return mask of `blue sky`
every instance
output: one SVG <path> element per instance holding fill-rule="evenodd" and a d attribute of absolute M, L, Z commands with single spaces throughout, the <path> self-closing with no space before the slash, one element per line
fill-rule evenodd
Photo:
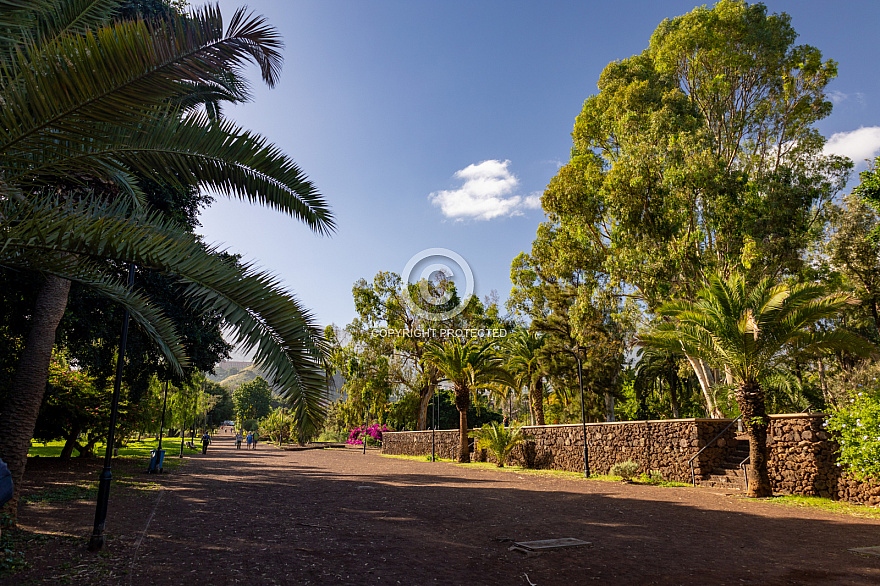
<path fill-rule="evenodd" d="M 220 197 L 202 216 L 202 232 L 210 243 L 221 243 L 279 276 L 322 324 L 346 325 L 355 315 L 351 294 L 352 283 L 384 270 L 400 273 L 412 256 L 427 248 L 447 248 L 464 257 L 475 277 L 475 293 L 482 297 L 495 288 L 504 300 L 510 288 L 509 263 L 520 251 L 528 251 L 544 215 L 535 201 L 569 154 L 571 128 L 584 100 L 595 91 L 599 74 L 608 63 L 643 51 L 659 21 L 691 11 L 695 1 L 566 2 L 381 0 L 262 0 L 247 2 L 251 10 L 264 15 L 283 35 L 285 63 L 280 83 L 270 91 L 253 75 L 255 101 L 226 110 L 243 127 L 262 133 L 292 157 L 318 186 L 335 212 L 339 231 L 331 237 L 317 237 L 296 221 L 274 212 Z M 788 12 L 800 42 L 813 45 L 839 63 L 839 76 L 829 87 L 836 109 L 819 127 L 836 151 L 860 159 L 880 155 L 880 48 L 876 38 L 880 3 L 865 1 L 767 1 L 769 12 Z M 242 2 L 221 0 L 220 5 L 227 19 Z"/>

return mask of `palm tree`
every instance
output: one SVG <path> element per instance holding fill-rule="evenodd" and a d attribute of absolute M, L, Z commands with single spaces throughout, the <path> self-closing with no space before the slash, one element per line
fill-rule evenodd
<path fill-rule="evenodd" d="M 502 423 L 495 422 L 483 424 L 482 428 L 473 431 L 470 435 L 478 440 L 478 444 L 480 448 L 487 449 L 493 453 L 497 460 L 497 467 L 503 467 L 513 448 L 529 439 L 522 431 L 521 426 L 505 427 Z"/>
<path fill-rule="evenodd" d="M 679 419 L 680 413 L 678 390 L 682 387 L 681 380 L 678 374 L 678 361 L 684 356 L 658 348 L 646 347 L 640 353 L 635 375 L 635 388 L 637 392 L 659 381 L 661 393 L 663 383 L 668 384 L 671 410 L 673 419 Z M 641 415 L 636 416 L 641 419 Z"/>
<path fill-rule="evenodd" d="M 437 368 L 444 380 L 452 383 L 455 396 L 455 404 L 460 416 L 460 451 L 458 461 L 462 463 L 470 462 L 468 439 L 468 429 L 467 412 L 470 405 L 471 393 L 490 387 L 492 384 L 501 382 L 511 385 L 515 384 L 510 375 L 502 366 L 503 361 L 496 353 L 493 342 L 478 343 L 474 338 L 463 344 L 457 337 L 443 343 L 431 346 L 425 353 L 426 360 Z"/>
<path fill-rule="evenodd" d="M 874 347 L 864 339 L 844 330 L 821 332 L 811 330 L 810 326 L 839 313 L 852 299 L 844 294 L 826 294 L 822 287 L 810 284 L 785 285 L 772 283 L 766 278 L 752 288 L 741 275 L 735 274 L 725 280 L 715 274 L 698 294 L 696 301 L 677 300 L 664 304 L 657 313 L 672 320 L 660 324 L 651 332 L 641 337 L 640 344 L 684 353 L 722 367 L 736 386 L 735 395 L 750 442 L 750 478 L 748 496 L 763 497 L 772 495 L 768 467 L 768 451 L 766 439 L 769 426 L 764 389 L 761 382 L 784 357 L 823 348 L 867 353 Z"/>
<path fill-rule="evenodd" d="M 524 386 L 528 388 L 531 409 L 536 425 L 545 425 L 543 405 L 543 396 L 544 380 L 548 373 L 540 353 L 545 341 L 544 335 L 521 329 L 513 332 L 505 339 L 504 348 L 507 358 L 507 368 L 516 381 L 519 389 Z"/>
<path fill-rule="evenodd" d="M 243 96 L 240 68 L 248 61 L 258 64 L 265 83 L 274 85 L 281 65 L 281 39 L 263 19 L 238 10 L 225 28 L 219 9 L 207 7 L 185 17 L 173 14 L 158 20 L 109 21 L 123 3 L 119 0 L 30 0 L 0 0 L 0 190 L 0 267 L 38 271 L 47 277 L 36 299 L 31 325 L 0 420 L 0 455 L 8 463 L 17 485 L 22 477 L 30 440 L 43 394 L 56 329 L 66 306 L 71 281 L 79 282 L 126 306 L 139 324 L 159 344 L 170 364 L 180 370 L 187 364 L 178 337 L 169 321 L 143 296 L 132 292 L 104 269 L 104 260 L 132 263 L 165 272 L 185 285 L 186 303 L 222 314 L 237 343 L 255 351 L 255 357 L 305 425 L 312 427 L 323 417 L 323 337 L 309 313 L 270 276 L 249 265 L 232 264 L 177 226 L 145 208 L 135 174 L 144 174 L 159 182 L 204 188 L 272 207 L 306 223 L 315 233 L 330 233 L 335 226 L 322 196 L 291 160 L 265 139 L 220 118 L 215 107 L 210 116 L 195 106 L 196 102 Z M 8 512 L 15 513 L 15 498 Z"/>

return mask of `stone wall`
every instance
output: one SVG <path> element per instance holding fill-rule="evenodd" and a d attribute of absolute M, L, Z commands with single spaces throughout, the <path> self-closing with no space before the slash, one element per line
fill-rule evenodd
<path fill-rule="evenodd" d="M 823 427 L 825 416 L 821 414 L 772 415 L 768 443 L 770 450 L 770 473 L 773 490 L 782 493 L 825 497 L 872 505 L 880 505 L 880 485 L 856 481 L 846 476 L 837 465 L 836 453 L 839 446 Z"/>
<path fill-rule="evenodd" d="M 606 474 L 615 463 L 631 460 L 640 464 L 640 471 L 659 470 L 665 479 L 686 482 L 691 480 L 688 460 L 727 426 L 731 421 L 714 419 L 683 419 L 677 420 L 647 421 L 587 424 L 586 429 L 590 469 L 592 474 Z M 509 463 L 535 468 L 575 471 L 583 471 L 583 430 L 581 424 L 523 427 L 524 432 L 533 438 L 529 443 L 515 447 Z M 383 453 L 395 455 L 431 455 L 431 431 L 415 432 L 388 432 L 383 435 Z M 722 437 L 694 461 L 696 475 L 708 472 L 725 458 L 729 445 L 734 443 L 735 428 L 731 426 Z M 437 451 L 441 458 L 458 458 L 458 430 L 443 430 L 436 433 Z M 473 454 L 472 459 L 482 459 L 482 454 Z"/>
<path fill-rule="evenodd" d="M 665 480 L 691 482 L 689 460 L 718 435 L 723 435 L 694 460 L 694 471 L 698 479 L 708 474 L 736 449 L 736 426 L 726 419 L 681 419 L 669 420 L 586 424 L 586 431 L 591 474 L 606 474 L 615 463 L 631 460 L 640 464 L 639 472 L 659 470 Z M 772 415 L 768 443 L 770 450 L 770 473 L 773 491 L 781 493 L 820 496 L 873 505 L 880 505 L 880 485 L 858 482 L 842 475 L 835 456 L 838 446 L 823 428 L 824 415 L 819 414 Z M 532 437 L 531 441 L 514 449 L 509 463 L 534 468 L 583 472 L 583 430 L 581 424 L 523 427 L 525 433 Z M 431 455 L 432 431 L 415 432 L 388 432 L 383 435 L 382 453 L 396 455 L 427 456 Z M 456 459 L 458 455 L 458 430 L 440 430 L 435 433 L 438 458 Z M 472 460 L 486 459 L 486 454 L 472 453 Z"/>
<path fill-rule="evenodd" d="M 432 431 L 416 431 L 412 432 L 383 432 L 382 453 L 392 455 L 421 456 L 430 456 L 432 452 Z M 436 433 L 435 446 L 437 457 L 445 459 L 457 459 L 459 452 L 459 430 L 438 430 Z"/>

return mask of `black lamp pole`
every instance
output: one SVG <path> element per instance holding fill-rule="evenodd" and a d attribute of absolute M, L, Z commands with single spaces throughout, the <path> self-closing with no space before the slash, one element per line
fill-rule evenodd
<path fill-rule="evenodd" d="M 584 448 L 584 469 L 585 479 L 590 476 L 587 439 L 585 420 L 585 416 L 584 395 L 582 377 L 582 365 L 580 356 L 576 349 L 574 353 L 578 366 L 578 376 L 581 400 L 582 422 L 582 433 Z"/>
<path fill-rule="evenodd" d="M 93 533 L 88 544 L 88 550 L 93 552 L 102 549 L 105 541 L 104 532 L 109 501 L 109 491 L 112 478 L 111 465 L 113 452 L 115 428 L 117 422 L 119 398 L 124 364 L 124 358 L 127 342 L 130 314 L 127 308 L 124 315 L 113 390 L 109 428 L 103 469 L 100 476 Z M 133 288 L 134 278 L 134 265 L 129 263 L 128 282 L 129 291 Z"/>
<path fill-rule="evenodd" d="M 367 407 L 365 414 L 365 423 L 363 435 L 363 454 L 365 455 L 366 451 L 367 435 L 367 430 L 369 418 L 369 412 Z"/>
<path fill-rule="evenodd" d="M 435 447 L 436 437 L 437 415 L 437 390 L 435 387 L 434 394 L 432 424 L 432 462 L 436 462 L 436 451 Z"/>
<path fill-rule="evenodd" d="M 185 433 L 186 421 L 186 416 L 184 411 L 181 430 L 180 429 L 181 438 L 179 458 L 183 458 L 184 452 Z"/>
<path fill-rule="evenodd" d="M 166 379 L 164 389 L 163 407 L 162 416 L 160 424 L 160 435 L 159 439 L 158 450 L 162 450 L 162 444 L 164 428 L 164 420 L 166 412 L 167 400 L 168 382 Z"/>
<path fill-rule="evenodd" d="M 282 406 L 281 411 L 281 424 L 279 432 L 279 448 L 283 446 L 283 442 L 284 420 L 284 409 Z"/>

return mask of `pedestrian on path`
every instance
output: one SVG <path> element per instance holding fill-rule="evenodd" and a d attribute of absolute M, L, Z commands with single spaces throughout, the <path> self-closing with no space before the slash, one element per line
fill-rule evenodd
<path fill-rule="evenodd" d="M 253 436 L 252 432 L 248 431 L 246 438 L 246 448 L 249 449 L 251 448 L 251 445 L 253 441 Z"/>
<path fill-rule="evenodd" d="M 237 432 L 235 437 L 235 441 L 236 449 L 240 449 L 243 438 L 241 432 Z"/>
<path fill-rule="evenodd" d="M 255 450 L 257 446 L 258 438 L 258 432 L 255 431 L 253 434 L 253 449 Z"/>
<path fill-rule="evenodd" d="M 211 442 L 211 438 L 207 431 L 205 431 L 205 432 L 201 438 L 202 444 L 202 454 L 206 454 L 207 449 L 210 442 Z"/>

